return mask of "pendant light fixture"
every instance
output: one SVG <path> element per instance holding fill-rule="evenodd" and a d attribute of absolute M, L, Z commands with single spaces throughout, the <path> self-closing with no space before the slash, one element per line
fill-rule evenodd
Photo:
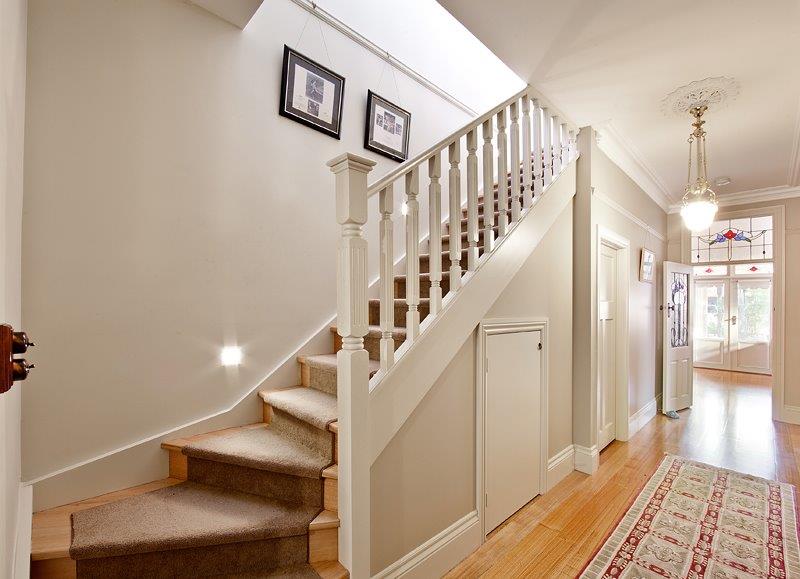
<path fill-rule="evenodd" d="M 699 232 L 708 229 L 714 220 L 718 208 L 714 191 L 710 188 L 707 176 L 706 133 L 703 127 L 705 121 L 701 119 L 707 108 L 706 104 L 690 107 L 689 112 L 695 119 L 692 125 L 694 129 L 688 138 L 689 148 L 689 155 L 687 183 L 682 201 L 681 215 L 686 226 L 691 232 Z M 696 166 L 694 179 L 692 179 L 692 164 Z M 693 160 L 693 148 L 695 153 L 695 157 Z"/>

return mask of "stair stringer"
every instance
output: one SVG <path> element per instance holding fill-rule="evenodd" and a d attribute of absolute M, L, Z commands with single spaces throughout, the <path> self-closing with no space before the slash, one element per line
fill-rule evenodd
<path fill-rule="evenodd" d="M 447 295 L 443 302 L 443 309 L 437 316 L 429 316 L 421 325 L 419 337 L 410 344 L 406 342 L 397 350 L 397 361 L 387 373 L 380 372 L 371 379 L 369 404 L 370 460 L 374 462 L 408 419 L 467 339 L 542 240 L 576 193 L 576 160 L 571 162 L 534 203 L 532 207 L 500 242 L 491 254 L 484 256 L 475 272 L 469 273 L 462 278 L 462 288 L 456 293 Z"/>

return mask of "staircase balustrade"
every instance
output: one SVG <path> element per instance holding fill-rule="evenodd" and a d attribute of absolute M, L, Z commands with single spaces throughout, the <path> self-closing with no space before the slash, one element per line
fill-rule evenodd
<path fill-rule="evenodd" d="M 368 186 L 367 177 L 375 162 L 348 152 L 327 163 L 335 175 L 337 221 L 341 226 L 338 253 L 337 329 L 344 347 L 337 353 L 339 432 L 339 558 L 355 578 L 369 577 L 370 461 L 368 457 L 370 376 L 364 340 L 371 323 L 380 325 L 380 371 L 372 379 L 373 387 L 399 362 L 425 329 L 431 325 L 494 250 L 535 205 L 553 179 L 577 157 L 575 130 L 553 115 L 532 96 L 527 88 Z M 396 311 L 403 302 L 395 297 L 394 214 L 395 186 L 403 186 L 405 199 L 405 343 L 395 352 Z M 370 320 L 368 276 L 368 243 L 363 234 L 368 218 L 368 197 L 379 194 L 379 320 Z M 427 166 L 428 217 L 427 274 L 420 273 L 420 246 L 426 243 L 420 236 L 420 171 Z M 447 179 L 447 233 L 443 236 L 442 203 L 442 163 L 444 154 L 449 164 Z M 425 320 L 421 325 L 420 279 L 427 276 L 428 298 Z M 442 295 L 443 257 L 449 260 L 447 297 Z M 483 139 L 480 175 L 477 150 L 479 133 Z M 466 180 L 462 180 L 462 148 L 466 151 L 465 168 Z M 479 207 L 483 203 L 481 250 Z M 466 235 L 462 237 L 462 219 L 466 212 Z M 495 212 L 499 218 L 495 231 Z"/>

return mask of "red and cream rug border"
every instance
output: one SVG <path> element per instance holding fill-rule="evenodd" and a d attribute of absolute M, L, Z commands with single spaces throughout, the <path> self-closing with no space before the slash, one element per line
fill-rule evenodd
<path fill-rule="evenodd" d="M 720 488 L 711 488 L 711 494 L 705 502 L 709 506 L 693 524 L 699 529 L 693 544 L 674 541 L 674 547 L 682 547 L 691 560 L 684 572 L 676 573 L 665 567 L 648 570 L 648 577 L 744 577 L 783 578 L 800 577 L 800 545 L 798 541 L 798 520 L 794 485 L 761 478 L 672 455 L 667 454 L 631 505 L 585 567 L 580 577 L 584 579 L 612 578 L 626 575 L 625 568 L 633 561 L 638 547 L 643 544 L 674 482 L 685 466 L 695 465 L 702 469 L 709 469 L 722 475 L 715 478 L 714 485 L 723 484 Z M 763 499 L 767 506 L 767 512 L 764 518 L 767 524 L 767 533 L 763 549 L 768 551 L 767 572 L 755 572 L 744 568 L 731 568 L 732 575 L 721 573 L 705 574 L 711 562 L 709 558 L 715 530 L 725 506 L 725 481 L 732 476 L 767 485 L 769 496 Z M 692 523 L 691 519 L 679 520 L 673 524 Z M 671 548 L 671 544 L 667 541 L 664 546 Z M 671 537 L 660 537 L 669 541 Z"/>

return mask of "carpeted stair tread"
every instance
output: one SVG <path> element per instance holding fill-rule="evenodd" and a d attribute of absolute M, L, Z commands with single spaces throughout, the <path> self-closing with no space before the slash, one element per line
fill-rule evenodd
<path fill-rule="evenodd" d="M 337 366 L 337 355 L 335 354 L 322 354 L 310 356 L 303 356 L 299 358 L 299 362 L 322 369 L 329 369 L 335 373 Z M 380 368 L 380 362 L 376 360 L 369 360 L 369 368 L 370 376 L 374 375 Z M 399 335 L 401 330 L 404 337 L 405 335 L 405 328 L 396 328 L 395 334 Z M 377 337 L 380 337 L 380 326 L 370 326 L 370 333 L 373 327 L 377 329 Z M 335 327 L 331 327 L 332 331 L 336 331 Z"/>
<path fill-rule="evenodd" d="M 190 443 L 183 447 L 182 453 L 191 457 L 237 465 L 245 467 L 297 476 L 313 478 L 320 477 L 322 470 L 330 464 L 330 457 L 323 456 L 298 441 L 275 432 L 264 425 L 263 427 L 230 431 L 218 436 L 206 438 Z"/>
<path fill-rule="evenodd" d="M 301 387 L 271 391 L 260 392 L 263 401 L 273 407 L 280 410 L 321 429 L 326 429 L 329 424 L 337 419 L 337 400 L 335 396 L 310 387 Z"/>
<path fill-rule="evenodd" d="M 73 559 L 86 559 L 146 553 L 303 535 L 307 533 L 309 523 L 315 518 L 319 508 L 283 502 L 255 495 L 186 482 L 133 497 L 73 513 L 70 555 Z"/>

